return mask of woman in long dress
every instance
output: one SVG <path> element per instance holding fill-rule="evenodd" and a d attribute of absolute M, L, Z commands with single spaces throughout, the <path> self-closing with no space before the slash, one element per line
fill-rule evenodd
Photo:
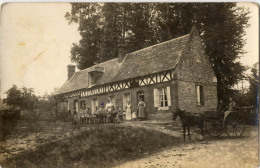
<path fill-rule="evenodd" d="M 145 109 L 146 105 L 143 101 L 142 98 L 140 98 L 137 109 L 138 109 L 138 119 L 139 117 L 142 121 L 145 117 Z"/>
<path fill-rule="evenodd" d="M 126 106 L 126 119 L 127 121 L 131 120 L 132 117 L 130 116 L 132 115 L 131 110 L 131 104 L 129 100 Z"/>

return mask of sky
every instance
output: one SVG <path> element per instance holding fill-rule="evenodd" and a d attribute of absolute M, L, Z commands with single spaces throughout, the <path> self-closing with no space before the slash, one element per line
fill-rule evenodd
<path fill-rule="evenodd" d="M 64 18 L 65 13 L 70 11 L 71 7 L 70 3 L 8 3 L 2 6 L 0 22 L 0 49 L 1 65 L 0 69 L 1 75 L 1 82 L 0 89 L 2 98 L 7 97 L 4 93 L 14 84 L 20 87 L 34 88 L 36 95 L 42 95 L 46 93 L 51 93 L 56 88 L 60 87 L 67 79 L 67 65 L 71 64 L 70 59 L 70 50 L 72 46 L 72 43 L 76 43 L 81 39 L 78 30 L 77 32 L 78 25 L 74 23 L 69 25 L 67 20 Z M 244 6 L 249 8 L 252 13 L 249 21 L 252 27 L 246 29 L 246 37 L 247 43 L 243 49 L 248 53 L 240 59 L 241 63 L 248 66 L 251 66 L 258 61 L 258 10 L 258 6 L 251 3 L 242 3 L 238 6 Z"/>

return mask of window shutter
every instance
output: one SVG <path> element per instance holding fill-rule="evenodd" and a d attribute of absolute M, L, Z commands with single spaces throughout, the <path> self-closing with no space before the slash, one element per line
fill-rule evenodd
<path fill-rule="evenodd" d="M 123 111 L 127 110 L 126 109 L 126 95 L 123 95 Z"/>
<path fill-rule="evenodd" d="M 158 89 L 155 88 L 154 91 L 154 107 L 159 107 L 159 98 Z"/>
<path fill-rule="evenodd" d="M 196 89 L 197 103 L 197 105 L 201 105 L 201 99 L 200 90 L 200 86 L 198 85 L 197 84 Z"/>
<path fill-rule="evenodd" d="M 170 86 L 169 86 L 165 89 L 167 89 L 167 94 L 168 106 L 171 106 L 171 97 L 170 90 Z"/>
<path fill-rule="evenodd" d="M 201 105 L 204 105 L 204 97 L 203 88 L 204 87 L 200 86 L 200 99 Z"/>

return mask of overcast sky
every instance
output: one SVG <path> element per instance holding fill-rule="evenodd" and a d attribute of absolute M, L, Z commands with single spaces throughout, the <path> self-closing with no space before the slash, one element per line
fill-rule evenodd
<path fill-rule="evenodd" d="M 65 13 L 70 11 L 71 5 L 68 3 L 11 3 L 3 5 L 1 13 L 1 25 L 0 30 L 1 44 L 0 48 L 1 62 L 1 97 L 4 98 L 3 93 L 9 89 L 14 84 L 20 87 L 24 86 L 27 87 L 34 88 L 37 95 L 41 95 L 46 92 L 48 93 L 52 92 L 55 88 L 59 87 L 66 81 L 67 75 L 67 65 L 70 64 L 70 50 L 73 42 L 78 42 L 80 38 L 79 32 L 77 30 L 78 25 L 74 24 L 68 25 L 68 23 L 64 17 Z M 245 65 L 251 66 L 258 61 L 258 6 L 250 3 L 240 4 L 239 6 L 249 7 L 251 12 L 252 12 L 250 20 L 251 27 L 246 30 L 247 34 L 247 44 L 244 49 L 248 52 L 240 61 Z"/>

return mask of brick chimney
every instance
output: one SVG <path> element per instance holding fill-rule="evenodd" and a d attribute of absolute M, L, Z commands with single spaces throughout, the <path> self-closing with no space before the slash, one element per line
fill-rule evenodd
<path fill-rule="evenodd" d="M 71 78 L 75 73 L 75 65 L 73 65 L 69 64 L 68 66 L 67 64 L 68 75 L 68 79 L 67 80 L 71 79 Z"/>
<path fill-rule="evenodd" d="M 118 51 L 117 52 L 118 57 L 118 61 L 120 64 L 123 60 L 126 54 L 125 49 L 125 45 L 123 44 L 119 44 L 117 47 Z"/>

